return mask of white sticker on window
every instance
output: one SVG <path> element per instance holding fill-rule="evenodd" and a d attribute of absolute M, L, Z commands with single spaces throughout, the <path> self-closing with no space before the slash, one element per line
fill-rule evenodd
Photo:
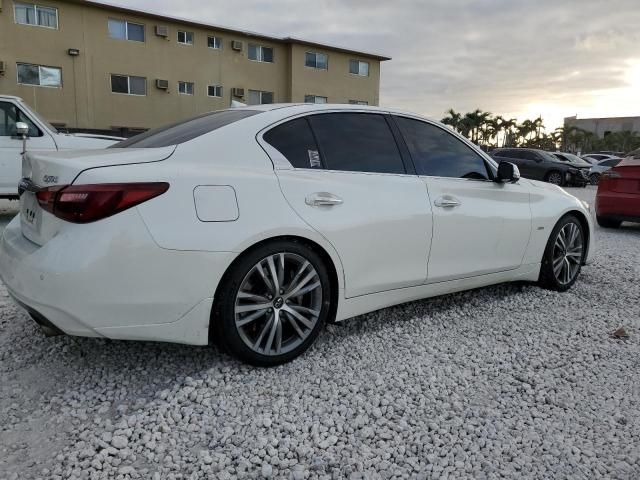
<path fill-rule="evenodd" d="M 308 153 L 310 165 L 311 168 L 320 168 L 321 166 L 320 156 L 318 151 L 314 150 L 308 150 Z"/>

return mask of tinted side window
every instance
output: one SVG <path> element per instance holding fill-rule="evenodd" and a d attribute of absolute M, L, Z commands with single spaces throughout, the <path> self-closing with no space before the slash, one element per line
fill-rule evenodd
<path fill-rule="evenodd" d="M 276 149 L 296 168 L 322 168 L 322 163 L 316 143 L 306 118 L 298 118 L 275 127 L 264 134 L 263 138 Z"/>
<path fill-rule="evenodd" d="M 118 143 L 108 148 L 157 148 L 180 144 L 235 122 L 254 115 L 261 112 L 250 110 L 239 110 L 226 110 L 209 113 L 164 127 L 153 129 L 124 141 Z"/>
<path fill-rule="evenodd" d="M 462 178 L 488 179 L 488 174 L 484 160 L 473 150 L 451 134 L 436 126 L 423 122 L 403 117 L 395 117 L 414 162 L 419 175 Z"/>
<path fill-rule="evenodd" d="M 494 152 L 491 154 L 495 157 L 506 157 L 508 156 L 506 151 L 501 150 L 499 151 Z"/>
<path fill-rule="evenodd" d="M 332 170 L 386 173 L 406 173 L 396 142 L 384 116 L 377 114 L 343 113 L 329 113 L 325 114 L 312 115 L 308 117 L 319 144 L 326 168 Z"/>
<path fill-rule="evenodd" d="M 521 154 L 520 158 L 527 160 L 534 161 L 535 161 L 539 158 L 538 157 L 534 152 L 526 151 L 522 151 Z"/>

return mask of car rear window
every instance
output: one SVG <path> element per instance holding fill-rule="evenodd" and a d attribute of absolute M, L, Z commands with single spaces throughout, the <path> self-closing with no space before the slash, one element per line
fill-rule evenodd
<path fill-rule="evenodd" d="M 150 130 L 118 143 L 108 148 L 158 148 L 173 145 L 178 145 L 225 126 L 260 113 L 259 111 L 241 109 L 243 110 L 225 110 L 207 113 L 200 116 L 162 127 Z"/>

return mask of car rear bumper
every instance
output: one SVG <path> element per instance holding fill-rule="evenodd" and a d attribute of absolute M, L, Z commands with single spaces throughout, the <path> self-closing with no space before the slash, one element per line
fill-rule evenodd
<path fill-rule="evenodd" d="M 624 221 L 632 221 L 636 222 L 640 221 L 640 191 L 638 194 L 630 193 L 625 193 L 606 191 L 605 192 L 599 191 L 596 197 L 596 201 L 595 205 L 596 215 L 600 217 L 604 217 Z"/>
<path fill-rule="evenodd" d="M 162 249 L 153 242 L 135 208 L 103 221 L 111 224 L 74 225 L 39 247 L 22 235 L 19 215 L 6 227 L 0 242 L 0 275 L 10 295 L 39 323 L 71 335 L 200 344 L 208 344 L 208 330 L 213 294 L 220 278 L 234 257 L 231 253 L 189 252 Z"/>

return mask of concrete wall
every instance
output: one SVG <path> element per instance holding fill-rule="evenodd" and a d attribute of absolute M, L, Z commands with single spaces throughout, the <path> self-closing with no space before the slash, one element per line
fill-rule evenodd
<path fill-rule="evenodd" d="M 116 127 L 151 128 L 204 112 L 228 107 L 231 102 L 231 88 L 244 87 L 248 103 L 248 89 L 274 92 L 274 102 L 302 102 L 305 94 L 325 95 L 331 103 L 345 103 L 349 100 L 364 100 L 375 106 L 379 100 L 379 60 L 360 55 L 272 39 L 189 24 L 139 13 L 124 12 L 94 5 L 63 1 L 41 0 L 37 4 L 58 8 L 59 29 L 15 24 L 13 1 L 0 0 L 0 60 L 5 61 L 6 74 L 0 77 L 0 93 L 19 96 L 51 122 L 74 128 L 109 129 Z M 17 84 L 16 61 L 62 68 L 62 88 L 51 88 Z M 134 75 L 147 78 L 147 96 L 134 96 L 111 93 L 110 74 Z M 108 18 L 127 20 L 145 25 L 145 42 L 111 39 L 108 32 Z M 274 48 L 274 64 L 250 61 L 247 55 L 249 42 Z M 329 54 L 329 71 L 317 70 L 303 66 L 305 51 L 318 51 Z M 351 58 L 369 61 L 370 77 L 361 77 L 349 74 L 349 62 Z M 177 30 L 194 31 L 194 46 L 177 44 Z M 177 81 L 195 82 L 194 96 L 178 95 Z M 207 85 L 223 85 L 223 98 L 207 97 Z M 217 50 L 207 47 L 207 35 L 222 37 L 223 49 Z M 166 25 L 170 31 L 167 39 L 155 35 L 155 25 Z M 155 79 L 169 80 L 169 91 L 156 89 Z M 231 40 L 243 41 L 242 53 L 231 49 Z M 80 56 L 68 56 L 68 48 L 80 49 Z"/>
<path fill-rule="evenodd" d="M 566 117 L 564 121 L 565 128 L 573 126 L 596 134 L 599 138 L 603 138 L 607 132 L 613 133 L 623 131 L 629 131 L 640 132 L 640 117 L 624 117 L 596 118 L 578 119 L 575 117 Z"/>

